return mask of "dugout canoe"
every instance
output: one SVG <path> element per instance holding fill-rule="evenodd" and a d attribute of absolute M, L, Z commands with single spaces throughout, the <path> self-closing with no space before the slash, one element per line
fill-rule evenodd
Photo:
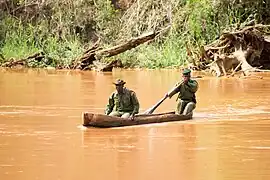
<path fill-rule="evenodd" d="M 145 124 L 156 123 L 168 122 L 175 121 L 183 121 L 192 119 L 192 113 L 187 115 L 178 115 L 173 112 L 164 113 L 156 114 L 139 114 L 134 117 L 134 121 L 129 118 L 123 118 L 110 116 L 102 114 L 97 114 L 88 112 L 84 112 L 82 116 L 83 124 L 83 126 L 88 126 L 104 128 L 116 127 L 129 126 Z"/>

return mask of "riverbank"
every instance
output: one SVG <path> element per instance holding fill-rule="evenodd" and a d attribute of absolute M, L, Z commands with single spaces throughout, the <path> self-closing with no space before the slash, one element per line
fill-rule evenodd
<path fill-rule="evenodd" d="M 168 59 L 153 61 L 143 52 L 143 58 L 139 61 L 137 56 L 131 61 L 126 55 L 135 51 L 135 55 L 139 55 L 136 51 L 141 49 L 145 50 L 150 47 L 154 47 L 154 45 L 148 42 L 152 41 L 161 34 L 171 29 L 171 27 L 164 28 L 163 30 L 150 32 L 135 38 L 130 39 L 114 46 L 105 48 L 101 45 L 99 40 L 89 47 L 83 50 L 81 54 L 76 57 L 69 57 L 68 61 L 63 54 L 63 60 L 57 60 L 42 51 L 36 52 L 31 55 L 21 59 L 17 59 L 11 58 L 7 60 L 2 56 L 1 66 L 10 68 L 17 67 L 40 68 L 72 69 L 106 71 L 112 71 L 113 68 L 141 68 L 156 69 L 167 68 L 171 69 L 187 67 L 196 70 L 207 70 L 219 77 L 222 76 L 233 75 L 238 71 L 242 71 L 245 76 L 251 71 L 253 72 L 258 71 L 260 72 L 269 71 L 270 67 L 270 61 L 269 57 L 270 51 L 270 38 L 265 31 L 269 30 L 270 25 L 256 24 L 251 26 L 246 26 L 241 29 L 236 29 L 232 31 L 224 31 L 217 40 L 207 45 L 201 47 L 199 53 L 195 57 L 187 46 L 185 50 L 187 59 L 182 59 L 184 58 L 178 55 L 179 61 L 172 60 L 172 56 L 176 58 L 175 53 L 168 54 Z M 159 53 L 149 53 L 153 56 Z M 71 52 L 71 48 L 65 48 L 68 50 Z M 60 59 L 61 51 L 58 55 Z M 146 63 L 147 64 L 142 65 L 141 62 Z M 148 63 L 152 63 L 150 66 Z"/>
<path fill-rule="evenodd" d="M 170 27 L 169 31 L 164 32 L 154 39 L 133 49 L 124 52 L 112 57 L 100 60 L 105 63 L 111 62 L 115 60 L 120 60 L 124 67 L 145 67 L 153 69 L 164 68 L 168 67 L 172 68 L 176 68 L 187 65 L 200 59 L 202 47 L 215 41 L 221 34 L 225 30 L 239 29 L 256 23 L 269 24 L 270 21 L 268 8 L 270 5 L 268 1 L 263 3 L 259 1 L 255 3 L 247 1 L 243 2 L 215 0 L 207 0 L 197 1 L 189 0 L 181 2 L 174 0 L 166 2 L 149 0 L 135 1 L 130 0 L 122 1 L 118 0 L 112 1 L 107 0 L 85 1 L 73 1 L 59 0 L 51 2 L 47 1 L 37 2 L 32 4 L 25 1 L 10 1 L 6 0 L 0 3 L 0 65 L 14 61 L 22 60 L 39 53 L 43 53 L 43 57 L 33 58 L 26 63 L 20 62 L 23 66 L 35 68 L 53 67 L 59 69 L 72 69 L 72 63 L 81 56 L 99 40 L 100 40 L 99 48 L 107 49 L 130 39 L 138 37 L 145 33 L 153 31 L 158 31 L 167 27 Z"/>

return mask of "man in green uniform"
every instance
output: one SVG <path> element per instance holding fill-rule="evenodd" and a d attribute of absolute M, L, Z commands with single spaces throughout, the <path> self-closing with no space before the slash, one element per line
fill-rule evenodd
<path fill-rule="evenodd" d="M 112 93 L 113 94 L 109 97 L 109 101 L 106 107 L 105 113 L 106 115 L 122 117 L 122 118 L 126 118 L 130 117 L 133 118 L 135 114 L 138 114 L 139 110 L 139 103 L 137 98 L 135 92 L 124 87 L 125 82 L 123 80 L 119 79 L 115 81 L 117 82 L 112 83 L 116 85 L 116 91 Z"/>
<path fill-rule="evenodd" d="M 191 71 L 189 69 L 185 69 L 182 74 L 183 74 L 183 80 L 179 83 L 177 83 L 175 87 L 166 95 L 170 98 L 174 95 L 179 92 L 177 99 L 178 102 L 177 105 L 175 114 L 181 114 L 186 115 L 190 113 L 195 109 L 196 105 L 196 98 L 195 94 L 198 89 L 198 84 L 196 80 L 192 80 L 190 79 L 190 75 Z"/>

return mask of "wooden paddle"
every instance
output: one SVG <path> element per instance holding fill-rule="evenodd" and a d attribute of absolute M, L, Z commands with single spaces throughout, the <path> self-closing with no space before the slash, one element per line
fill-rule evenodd
<path fill-rule="evenodd" d="M 143 114 L 152 114 L 157 107 L 166 99 L 167 99 L 168 95 L 167 97 L 167 94 L 153 106 L 144 112 Z"/>
<path fill-rule="evenodd" d="M 144 112 L 143 114 L 152 114 L 161 103 L 162 105 L 162 102 L 170 96 L 166 95 L 169 94 L 174 91 L 178 88 L 179 88 L 182 83 L 178 84 L 180 85 L 174 87 L 174 88 L 169 91 L 169 93 L 166 93 L 164 97 L 160 100 L 153 106 Z"/>

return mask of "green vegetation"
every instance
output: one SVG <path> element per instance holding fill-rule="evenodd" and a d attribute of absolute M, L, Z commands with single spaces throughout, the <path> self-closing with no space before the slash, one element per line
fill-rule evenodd
<path fill-rule="evenodd" d="M 152 30 L 158 30 L 170 26 L 170 29 L 156 38 L 153 42 L 141 45 L 138 47 L 118 55 L 112 58 L 121 59 L 124 65 L 131 67 L 163 68 L 168 67 L 177 67 L 188 63 L 198 55 L 200 47 L 213 41 L 218 37 L 223 30 L 244 26 L 249 23 L 261 23 L 266 24 L 270 22 L 270 2 L 265 0 L 241 0 L 170 0 L 166 1 L 158 0 L 142 0 L 138 1 L 126 0 L 86 0 L 82 1 L 74 0 L 54 0 L 42 1 L 38 4 L 31 4 L 31 1 L 23 0 L 7 0 L 0 4 L 0 63 L 11 60 L 11 58 L 20 59 L 41 51 L 45 53 L 45 61 L 33 62 L 28 65 L 31 67 L 36 67 L 55 66 L 68 67 L 76 57 L 82 54 L 84 50 L 91 46 L 100 37 L 102 47 L 109 47 Z M 187 47 L 191 52 L 192 56 L 187 56 Z"/>

